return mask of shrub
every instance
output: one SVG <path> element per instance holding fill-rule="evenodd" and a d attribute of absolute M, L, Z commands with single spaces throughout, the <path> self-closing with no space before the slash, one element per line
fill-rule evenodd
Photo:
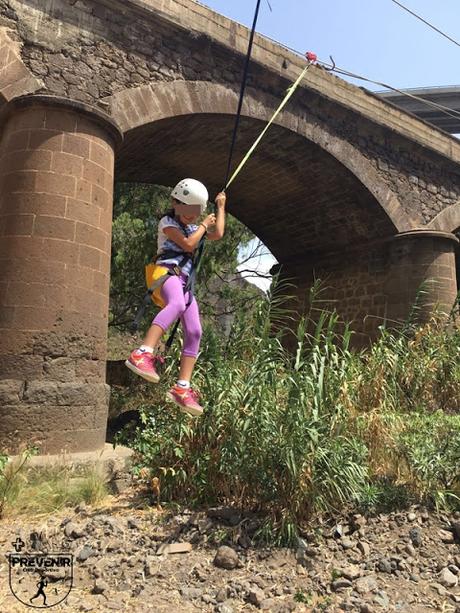
<path fill-rule="evenodd" d="M 162 479 L 162 497 L 189 504 L 229 503 L 259 512 L 267 519 L 260 536 L 286 542 L 293 541 L 299 527 L 317 513 L 334 513 L 363 508 L 381 508 L 407 504 L 412 499 L 432 500 L 439 506 L 453 500 L 458 488 L 460 433 L 457 415 L 446 415 L 457 410 L 460 395 L 459 332 L 435 317 L 422 327 L 408 326 L 400 332 L 382 328 L 380 337 L 368 351 L 350 350 L 351 333 L 334 312 L 308 313 L 290 332 L 278 322 L 290 316 L 276 289 L 268 301 L 261 299 L 252 313 L 241 313 L 227 342 L 210 328 L 206 329 L 194 381 L 205 397 L 207 409 L 200 420 L 191 420 L 163 403 L 167 382 L 177 367 L 179 347 L 175 347 L 161 384 L 152 391 L 143 386 L 140 407 L 143 424 L 127 442 L 137 451 L 139 466 L 146 465 Z M 287 352 L 282 341 L 288 332 L 295 341 L 294 351 Z"/>

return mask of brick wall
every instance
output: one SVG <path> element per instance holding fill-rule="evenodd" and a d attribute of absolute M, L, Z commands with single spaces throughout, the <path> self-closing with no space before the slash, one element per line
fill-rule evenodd
<path fill-rule="evenodd" d="M 302 262 L 288 263 L 281 266 L 281 280 L 287 280 L 291 284 L 285 292 L 295 297 L 295 305 L 302 313 L 310 310 L 314 321 L 321 309 L 337 312 L 340 318 L 339 331 L 343 331 L 343 322 L 350 323 L 353 331 L 353 346 L 358 347 L 367 345 L 370 338 L 375 338 L 379 326 L 385 322 L 387 311 L 387 298 L 385 292 L 385 284 L 388 273 L 388 259 L 385 246 L 381 244 L 370 248 L 350 247 L 330 253 L 319 255 L 313 260 L 306 259 Z M 310 302 L 310 292 L 317 280 L 319 280 L 318 291 L 314 296 L 314 301 Z"/>
<path fill-rule="evenodd" d="M 20 42 L 12 39 L 7 31 L 0 27 L 0 109 L 3 104 L 16 97 L 24 94 L 33 92 L 44 85 L 39 79 L 34 77 L 21 59 L 20 50 Z"/>
<path fill-rule="evenodd" d="M 416 304 L 420 312 L 418 318 L 425 322 L 429 317 L 433 308 L 437 308 L 448 314 L 459 290 L 456 275 L 456 254 L 459 250 L 459 241 L 451 234 L 426 231 L 415 231 L 403 234 L 395 238 L 391 245 L 389 253 L 389 274 L 385 290 L 388 295 L 388 308 L 389 316 L 393 319 L 402 319 L 406 317 L 408 305 Z"/>

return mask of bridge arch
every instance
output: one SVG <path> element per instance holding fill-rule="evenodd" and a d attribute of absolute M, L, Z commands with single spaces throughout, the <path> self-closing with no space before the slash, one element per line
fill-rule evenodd
<path fill-rule="evenodd" d="M 39 441 L 43 452 L 100 450 L 103 445 L 107 415 L 105 364 L 114 160 L 117 180 L 171 184 L 186 172 L 203 180 L 214 194 L 222 186 L 237 101 L 242 57 L 247 45 L 247 30 L 191 0 L 155 3 L 85 1 L 69 8 L 68 0 L 14 2 L 17 21 L 0 9 L 14 35 L 0 27 L 0 108 L 0 167 L 0 257 L 3 274 L 0 283 L 0 324 L 2 340 L 0 355 L 0 447 L 18 450 L 23 442 Z M 451 308 L 456 294 L 455 261 L 458 240 L 450 233 L 424 227 L 432 213 L 453 204 L 460 196 L 460 143 L 368 92 L 339 79 L 318 67 L 312 67 L 303 85 L 268 134 L 230 190 L 230 211 L 266 243 L 296 285 L 300 299 L 316 277 L 326 281 L 321 307 L 330 301 L 345 321 L 353 321 L 354 339 L 366 343 L 377 335 L 380 324 L 405 320 L 422 281 L 434 279 L 421 315 L 428 316 L 434 303 Z M 304 65 L 303 59 L 258 36 L 253 47 L 254 68 L 245 102 L 235 158 L 240 160 L 278 106 L 282 85 L 293 81 Z M 445 231 L 457 224 L 457 208 L 436 219 Z M 117 151 L 118 132 L 111 119 L 116 118 L 126 138 Z M 47 96 L 30 95 L 18 105 L 15 98 L 39 91 Z M 101 117 L 100 108 L 112 110 L 112 116 Z"/>
<path fill-rule="evenodd" d="M 0 28 L 0 108 L 10 100 L 19 96 L 35 92 L 43 86 L 43 83 L 32 74 L 21 58 L 20 50 L 21 44 L 10 37 L 6 28 Z"/>
<path fill-rule="evenodd" d="M 453 233 L 457 233 L 460 229 L 460 200 L 454 204 L 444 209 L 430 222 L 429 227 L 436 230 Z"/>
<path fill-rule="evenodd" d="M 128 158 L 133 159 L 134 149 L 143 150 L 146 142 L 153 146 L 155 133 L 163 139 L 168 131 L 172 140 L 179 146 L 177 131 L 173 129 L 173 122 L 181 126 L 180 130 L 199 130 L 196 124 L 201 123 L 201 137 L 208 131 L 214 132 L 216 123 L 224 140 L 223 149 L 227 148 L 237 102 L 237 92 L 222 85 L 199 81 L 174 81 L 151 84 L 124 90 L 104 100 L 110 106 L 112 115 L 124 131 L 125 143 L 117 165 L 118 177 L 130 180 L 146 180 L 146 176 L 139 173 L 139 163 L 131 164 L 131 169 L 127 171 Z M 370 161 L 355 146 L 337 137 L 297 109 L 295 113 L 287 111 L 280 114 L 261 144 L 262 157 L 272 157 L 271 164 L 264 160 L 264 165 L 275 173 L 273 150 L 278 145 L 284 152 L 284 160 L 278 160 L 308 175 L 306 167 L 301 170 L 303 160 L 307 167 L 311 161 L 328 161 L 346 185 L 346 189 L 354 192 L 361 203 L 361 214 L 365 208 L 364 201 L 371 205 L 373 220 L 369 219 L 357 230 L 363 240 L 365 230 L 370 238 L 379 238 L 410 230 L 417 225 L 403 209 L 396 195 L 382 179 Z M 273 113 L 279 102 L 273 96 L 248 88 L 243 107 L 242 129 L 247 138 L 239 138 L 240 148 L 235 157 L 234 163 L 243 155 Z M 262 238 L 268 239 L 263 227 L 259 227 L 248 211 L 238 204 L 231 211 Z M 215 156 L 214 170 L 218 167 L 218 173 L 201 173 L 210 186 L 220 190 L 215 174 L 223 175 L 225 168 L 224 159 L 218 160 Z M 238 201 L 249 199 L 234 185 L 232 189 Z M 255 163 L 250 161 L 244 175 L 257 172 Z M 304 188 L 303 197 L 313 196 L 313 191 Z M 157 171 L 152 172 L 158 183 L 162 173 Z M 340 216 L 335 216 L 334 224 L 338 225 Z M 334 213 L 329 210 L 327 215 L 334 218 Z M 370 226 L 378 229 L 374 234 Z M 262 191 L 259 197 L 267 197 Z M 276 216 L 270 215 L 271 223 Z M 358 227 L 362 220 L 356 219 Z M 283 176 L 278 172 L 279 181 Z M 337 205 L 337 192 L 334 196 Z M 256 151 L 254 159 L 260 154 Z M 290 197 L 288 189 L 285 196 Z"/>
<path fill-rule="evenodd" d="M 12 3 L 0 2 L 2 20 L 12 31 L 0 27 L 0 108 L 0 148 L 0 331 L 2 340 L 0 354 L 0 447 L 12 449 L 39 439 L 45 452 L 101 450 L 107 418 L 105 359 L 112 217 L 111 210 L 115 157 L 118 180 L 170 184 L 185 172 L 202 177 L 212 192 L 222 188 L 241 72 L 241 59 L 247 47 L 248 30 L 192 0 L 135 2 L 88 0 L 84 2 L 26 0 Z M 368 92 L 313 66 L 302 86 L 230 190 L 230 211 L 258 235 L 297 282 L 300 297 L 315 278 L 325 279 L 331 292 L 326 296 L 365 342 L 375 337 L 382 322 L 405 321 L 421 281 L 438 280 L 429 292 L 423 314 L 429 315 L 433 302 L 450 308 L 456 296 L 455 259 L 458 241 L 452 234 L 425 227 L 432 215 L 460 199 L 460 142 Z M 257 34 L 253 49 L 254 63 L 234 162 L 246 152 L 277 106 L 282 88 L 296 78 L 305 60 Z M 126 139 L 117 152 L 112 117 L 101 118 L 100 108 L 112 109 Z M 455 209 L 436 220 L 445 230 L 454 226 L 459 215 Z M 29 95 L 17 105 L 14 98 L 39 91 L 46 96 Z M 78 100 L 92 108 L 78 108 Z"/>

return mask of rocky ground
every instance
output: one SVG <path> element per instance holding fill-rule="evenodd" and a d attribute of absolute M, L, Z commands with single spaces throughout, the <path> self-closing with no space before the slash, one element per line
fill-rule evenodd
<path fill-rule="evenodd" d="M 0 612 L 30 611 L 14 597 L 9 586 L 7 553 L 13 551 L 12 543 L 20 536 L 27 552 L 71 552 L 75 555 L 73 586 L 67 598 L 52 610 L 82 612 L 114 611 L 187 613 L 192 611 L 224 613 L 261 610 L 279 613 L 315 611 L 335 611 L 420 613 L 431 611 L 460 612 L 460 516 L 436 516 L 421 508 L 368 518 L 357 515 L 345 517 L 333 524 L 321 524 L 304 534 L 294 549 L 256 548 L 251 540 L 258 523 L 254 517 L 242 517 L 235 509 L 217 508 L 201 512 L 160 510 L 145 504 L 136 486 L 120 495 L 107 497 L 103 505 L 94 508 L 83 504 L 49 517 L 5 519 L 0 523 L 0 545 L 5 555 L 0 566 Z M 48 594 L 62 581 L 62 576 L 45 571 L 49 581 Z M 183 553 L 161 552 L 165 544 L 178 544 L 173 547 L 189 550 Z"/>

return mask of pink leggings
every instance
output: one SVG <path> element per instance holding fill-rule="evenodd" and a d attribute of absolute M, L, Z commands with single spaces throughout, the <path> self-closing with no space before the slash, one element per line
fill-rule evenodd
<path fill-rule="evenodd" d="M 187 280 L 186 276 L 181 274 L 180 276 L 174 275 L 170 276 L 165 282 L 162 287 L 161 293 L 166 305 L 157 315 L 152 323 L 160 326 L 163 330 L 167 330 L 171 324 L 179 318 L 183 327 L 184 337 L 182 354 L 186 356 L 196 357 L 198 354 L 202 332 L 198 305 L 194 296 L 193 296 L 189 306 L 186 306 L 189 298 L 189 292 L 184 293 L 184 288 Z"/>

